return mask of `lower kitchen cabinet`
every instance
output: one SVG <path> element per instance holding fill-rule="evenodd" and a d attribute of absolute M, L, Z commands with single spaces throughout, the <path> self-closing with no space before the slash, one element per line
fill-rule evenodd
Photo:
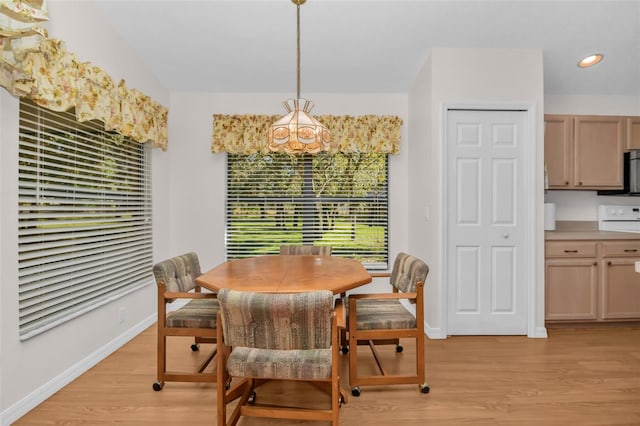
<path fill-rule="evenodd" d="M 558 320 L 596 320 L 598 315 L 598 261 L 587 259 L 550 259 L 546 261 L 545 274 L 546 285 L 545 294 L 545 304 L 546 314 L 545 318 L 549 321 Z"/>
<path fill-rule="evenodd" d="M 547 241 L 545 245 L 545 308 L 546 312 L 545 319 L 550 322 L 593 322 L 604 321 L 609 322 L 627 320 L 640 320 L 640 273 L 635 273 L 635 261 L 640 260 L 640 240 L 606 241 L 590 241 Z"/>
<path fill-rule="evenodd" d="M 546 257 L 545 272 L 545 300 L 546 320 L 551 321 L 557 320 L 564 321 L 597 321 L 598 309 L 598 288 L 599 278 L 598 246 L 596 242 L 590 241 L 555 241 L 546 243 L 545 248 Z"/>
<path fill-rule="evenodd" d="M 545 270 L 546 288 L 545 298 L 546 320 L 597 320 L 598 262 L 594 259 L 547 259 Z"/>
<path fill-rule="evenodd" d="M 635 270 L 635 261 L 632 259 L 606 259 L 602 277 L 601 306 L 601 317 L 606 320 L 621 319 L 633 319 L 640 318 L 640 275 Z"/>

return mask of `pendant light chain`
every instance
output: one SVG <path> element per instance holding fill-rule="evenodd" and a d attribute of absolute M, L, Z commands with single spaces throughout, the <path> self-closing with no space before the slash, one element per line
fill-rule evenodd
<path fill-rule="evenodd" d="M 300 3 L 297 3 L 297 99 L 300 99 L 300 65 L 301 61 L 300 58 L 301 54 L 300 43 Z"/>

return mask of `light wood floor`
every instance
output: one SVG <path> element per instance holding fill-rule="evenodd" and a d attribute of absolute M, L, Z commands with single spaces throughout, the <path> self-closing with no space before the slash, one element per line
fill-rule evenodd
<path fill-rule="evenodd" d="M 574 425 L 589 426 L 640 425 L 640 327 L 598 329 L 549 329 L 549 339 L 531 339 L 521 336 L 462 336 L 439 340 L 428 340 L 426 344 L 428 382 L 431 388 L 430 394 L 421 394 L 414 384 L 382 388 L 363 387 L 361 397 L 349 396 L 349 402 L 341 408 L 341 424 L 374 426 L 391 425 Z M 151 387 L 155 377 L 155 328 L 151 327 L 122 348 L 16 422 L 16 426 L 61 425 L 215 425 L 216 385 L 167 383 L 162 391 L 154 392 Z M 298 401 L 310 400 L 328 404 L 327 396 L 300 383 L 292 389 L 270 383 L 259 389 L 258 401 L 272 397 L 293 405 Z M 171 344 L 170 362 L 196 363 L 197 353 L 193 355 L 186 340 Z M 407 344 L 402 355 L 389 352 L 388 357 L 400 370 L 415 353 Z M 285 425 L 319 423 L 241 419 L 240 425 Z M 348 387 L 347 360 L 343 357 L 343 386 Z M 368 359 L 362 359 L 364 368 L 371 363 Z"/>

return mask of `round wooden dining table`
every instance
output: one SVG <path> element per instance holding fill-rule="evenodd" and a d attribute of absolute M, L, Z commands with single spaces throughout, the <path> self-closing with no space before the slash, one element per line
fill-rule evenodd
<path fill-rule="evenodd" d="M 288 293 L 321 290 L 329 290 L 336 294 L 341 294 L 372 281 L 372 277 L 358 260 L 331 256 L 305 255 L 268 255 L 262 256 L 226 261 L 196 278 L 196 283 L 204 288 L 216 292 L 222 288 L 226 288 L 245 291 L 283 293 Z"/>

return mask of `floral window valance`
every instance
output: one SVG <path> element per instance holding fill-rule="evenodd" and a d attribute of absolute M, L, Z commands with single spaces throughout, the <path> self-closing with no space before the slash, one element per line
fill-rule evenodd
<path fill-rule="evenodd" d="M 396 116 L 381 116 L 375 115 L 349 116 L 321 115 L 315 117 L 331 131 L 331 146 L 330 153 L 352 153 L 356 152 L 367 153 L 380 153 L 397 154 L 400 146 L 402 119 Z M 280 116 L 276 115 L 229 115 L 213 114 L 213 131 L 211 149 L 213 153 L 224 152 L 236 154 L 268 153 L 267 130 Z"/>
<path fill-rule="evenodd" d="M 0 0 L 0 54 L 0 85 L 16 96 L 23 96 L 29 92 L 30 80 L 21 69 L 16 57 L 16 53 L 36 48 L 43 39 L 47 37 L 47 31 L 37 24 L 48 20 L 48 11 L 45 0 Z"/>
<path fill-rule="evenodd" d="M 29 98 L 41 106 L 56 111 L 65 111 L 75 107 L 76 119 L 81 122 L 96 119 L 103 122 L 106 130 L 115 131 L 138 142 L 150 141 L 153 146 L 166 150 L 168 143 L 168 133 L 167 128 L 168 110 L 139 91 L 127 88 L 122 80 L 117 85 L 105 71 L 86 62 L 80 62 L 75 55 L 67 51 L 63 41 L 47 38 L 46 32 L 33 24 L 47 19 L 45 0 L 0 0 L 0 38 L 2 49 L 0 84 L 14 95 Z"/>

